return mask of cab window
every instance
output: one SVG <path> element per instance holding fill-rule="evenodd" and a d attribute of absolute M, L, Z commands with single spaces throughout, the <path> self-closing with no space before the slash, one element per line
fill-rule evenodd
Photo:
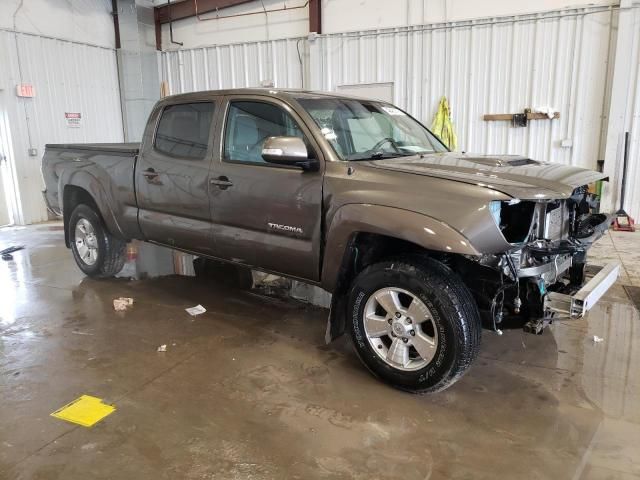
<path fill-rule="evenodd" d="M 208 146 L 214 110 L 214 103 L 206 102 L 194 103 L 170 105 L 164 108 L 157 128 L 154 146 L 156 150 L 166 155 L 187 160 L 201 160 L 205 158 Z"/>
<path fill-rule="evenodd" d="M 224 142 L 224 161 L 259 164 L 266 163 L 261 156 L 263 144 L 267 138 L 275 136 L 295 136 L 305 139 L 304 135 L 295 121 L 285 110 L 273 104 L 263 102 L 247 101 L 235 101 L 230 104 L 226 122 Z"/>

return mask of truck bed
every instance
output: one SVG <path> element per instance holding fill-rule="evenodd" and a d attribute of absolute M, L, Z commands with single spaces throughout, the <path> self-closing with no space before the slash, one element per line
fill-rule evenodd
<path fill-rule="evenodd" d="M 58 215 L 64 214 L 65 195 L 70 204 L 81 202 L 94 202 L 112 234 L 125 239 L 138 238 L 140 234 L 137 218 L 137 208 L 134 184 L 134 176 L 136 160 L 140 147 L 140 143 L 84 143 L 80 144 L 47 144 L 42 161 L 42 174 L 45 185 L 44 198 L 49 210 Z M 66 212 L 67 216 L 72 212 Z"/>
<path fill-rule="evenodd" d="M 137 154 L 140 147 L 140 143 L 130 142 L 132 143 L 93 143 L 71 144 L 47 144 L 46 149 L 75 150 L 82 150 L 108 152 L 127 154 Z"/>

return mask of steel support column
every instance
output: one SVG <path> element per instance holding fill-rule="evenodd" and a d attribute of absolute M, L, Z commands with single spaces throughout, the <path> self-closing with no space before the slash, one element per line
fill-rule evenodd
<path fill-rule="evenodd" d="M 314 32 L 320 34 L 322 33 L 322 23 L 321 6 L 322 0 L 309 0 L 309 32 Z"/>

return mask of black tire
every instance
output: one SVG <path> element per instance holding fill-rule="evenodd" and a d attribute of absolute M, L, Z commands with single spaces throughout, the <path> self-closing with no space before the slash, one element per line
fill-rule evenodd
<path fill-rule="evenodd" d="M 371 265 L 362 271 L 353 282 L 349 296 L 348 310 L 350 331 L 355 349 L 360 359 L 373 374 L 394 387 L 414 393 L 431 393 L 447 389 L 464 374 L 478 354 L 481 341 L 481 321 L 476 302 L 458 275 L 445 265 L 433 259 L 419 256 L 408 256 Z M 366 336 L 364 326 L 365 304 L 375 292 L 388 287 L 398 288 L 407 291 L 420 300 L 429 309 L 438 340 L 434 356 L 424 367 L 411 371 L 395 368 L 380 357 Z"/>
<path fill-rule="evenodd" d="M 84 204 L 80 204 L 74 209 L 69 218 L 68 233 L 72 252 L 77 265 L 86 275 L 96 278 L 104 278 L 113 277 L 122 270 L 125 262 L 125 258 L 126 242 L 123 241 L 113 236 L 107 231 L 99 214 L 95 212 L 93 208 Z M 81 220 L 85 220 L 89 222 L 94 231 L 97 248 L 97 257 L 94 263 L 88 264 L 80 255 L 76 241 L 76 226 Z"/>

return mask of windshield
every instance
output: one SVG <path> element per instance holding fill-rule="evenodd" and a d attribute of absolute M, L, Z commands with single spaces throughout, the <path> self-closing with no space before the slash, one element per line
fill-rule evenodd
<path fill-rule="evenodd" d="M 400 110 L 388 104 L 373 101 L 333 98 L 298 98 L 299 103 L 312 117 L 341 160 L 363 160 L 398 157 L 426 153 L 447 152 L 447 148 L 430 132 L 418 122 Z"/>

